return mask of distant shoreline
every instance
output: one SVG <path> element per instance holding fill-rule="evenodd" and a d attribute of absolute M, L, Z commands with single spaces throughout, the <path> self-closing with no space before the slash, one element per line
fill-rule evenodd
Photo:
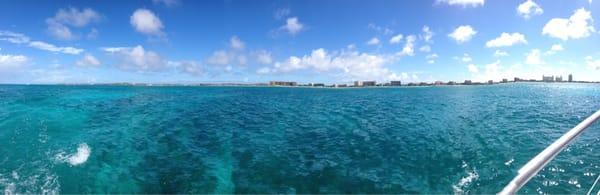
<path fill-rule="evenodd" d="M 600 84 L 600 81 L 584 81 L 562 82 L 525 81 L 511 81 L 509 82 L 479 83 L 466 84 L 462 83 L 450 84 L 420 83 L 411 83 L 398 86 L 349 86 L 337 87 L 333 85 L 321 86 L 299 85 L 293 86 L 271 85 L 267 83 L 207 83 L 185 84 L 167 84 L 145 83 L 37 83 L 33 84 L 11 83 L 0 83 L 0 85 L 23 86 L 112 86 L 135 87 L 262 87 L 285 88 L 314 88 L 319 89 L 323 88 L 344 89 L 358 89 L 381 88 L 393 88 L 416 87 L 428 87 L 451 86 L 482 86 L 504 84 L 527 83 L 540 83 L 563 84 L 569 84 L 573 83 L 584 84 Z"/>

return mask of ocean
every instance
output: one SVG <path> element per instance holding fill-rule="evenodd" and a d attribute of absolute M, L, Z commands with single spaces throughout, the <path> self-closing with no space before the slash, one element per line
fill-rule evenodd
<path fill-rule="evenodd" d="M 0 85 L 0 190 L 5 193 L 255 193 L 417 193 L 434 194 L 497 193 L 514 177 L 521 166 L 568 130 L 600 108 L 600 85 L 572 83 L 510 83 L 497 85 L 379 88 L 340 88 L 230 87 L 184 87 L 86 86 L 43 85 Z M 586 193 L 600 172 L 600 124 L 594 124 L 523 188 L 519 193 Z"/>

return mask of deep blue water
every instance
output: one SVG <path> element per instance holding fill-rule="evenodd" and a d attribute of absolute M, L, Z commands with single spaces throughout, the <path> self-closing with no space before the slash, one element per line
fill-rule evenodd
<path fill-rule="evenodd" d="M 534 84 L 518 83 L 486 86 L 410 87 L 395 88 L 335 89 L 256 87 L 133 87 L 111 86 L 44 86 L 0 85 L 0 190 L 9 193 L 445 193 L 496 193 L 514 176 L 520 167 L 549 144 L 600 107 L 600 84 Z M 600 172 L 600 124 L 595 124 L 524 187 L 521 193 L 586 193 Z"/>

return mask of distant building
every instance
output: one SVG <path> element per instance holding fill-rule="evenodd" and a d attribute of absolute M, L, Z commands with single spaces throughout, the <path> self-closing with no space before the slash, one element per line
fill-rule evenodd
<path fill-rule="evenodd" d="M 542 80 L 544 82 L 553 82 L 554 80 L 554 76 L 547 76 L 543 75 Z"/>
<path fill-rule="evenodd" d="M 556 82 L 562 82 L 563 80 L 562 81 L 562 76 L 556 76 L 555 79 Z"/>
<path fill-rule="evenodd" d="M 521 79 L 517 77 L 514 77 L 514 82 L 518 82 L 522 80 Z"/>
<path fill-rule="evenodd" d="M 573 82 L 573 78 L 572 74 L 569 74 L 568 77 L 568 82 Z"/>
<path fill-rule="evenodd" d="M 363 86 L 363 82 L 361 81 L 355 81 L 354 84 L 355 87 L 362 87 Z"/>
<path fill-rule="evenodd" d="M 453 81 L 450 81 L 446 84 L 450 85 L 454 85 L 457 83 Z"/>
<path fill-rule="evenodd" d="M 376 81 L 362 81 L 362 86 L 376 86 Z"/>
<path fill-rule="evenodd" d="M 390 81 L 390 85 L 393 86 L 401 86 L 401 81 Z"/>
<path fill-rule="evenodd" d="M 312 83 L 312 86 L 315 87 L 325 87 L 325 84 L 321 83 Z"/>
<path fill-rule="evenodd" d="M 504 78 L 503 80 L 502 78 L 502 83 L 507 83 L 508 81 L 508 79 Z"/>
<path fill-rule="evenodd" d="M 488 83 L 489 84 L 493 84 L 494 83 L 493 80 L 489 80 Z"/>
<path fill-rule="evenodd" d="M 270 80 L 269 85 L 274 86 L 296 86 L 297 84 L 296 82 L 280 81 L 271 81 Z"/>
<path fill-rule="evenodd" d="M 441 81 L 435 81 L 434 84 L 437 85 L 444 85 L 445 83 Z"/>
<path fill-rule="evenodd" d="M 465 85 L 469 85 L 473 83 L 472 82 L 471 80 L 465 80 L 464 83 Z"/>
<path fill-rule="evenodd" d="M 335 84 L 334 87 L 347 87 L 347 84 Z"/>

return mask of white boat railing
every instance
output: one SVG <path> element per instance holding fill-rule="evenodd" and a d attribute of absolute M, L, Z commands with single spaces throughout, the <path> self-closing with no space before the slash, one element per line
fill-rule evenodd
<path fill-rule="evenodd" d="M 504 188 L 499 194 L 503 195 L 514 194 L 523 186 L 534 176 L 548 163 L 559 153 L 571 142 L 577 137 L 587 128 L 600 118 L 600 109 L 593 114 L 584 120 L 576 126 L 567 132 L 553 143 L 546 148 L 526 164 L 518 171 L 518 175 L 507 185 Z"/>

